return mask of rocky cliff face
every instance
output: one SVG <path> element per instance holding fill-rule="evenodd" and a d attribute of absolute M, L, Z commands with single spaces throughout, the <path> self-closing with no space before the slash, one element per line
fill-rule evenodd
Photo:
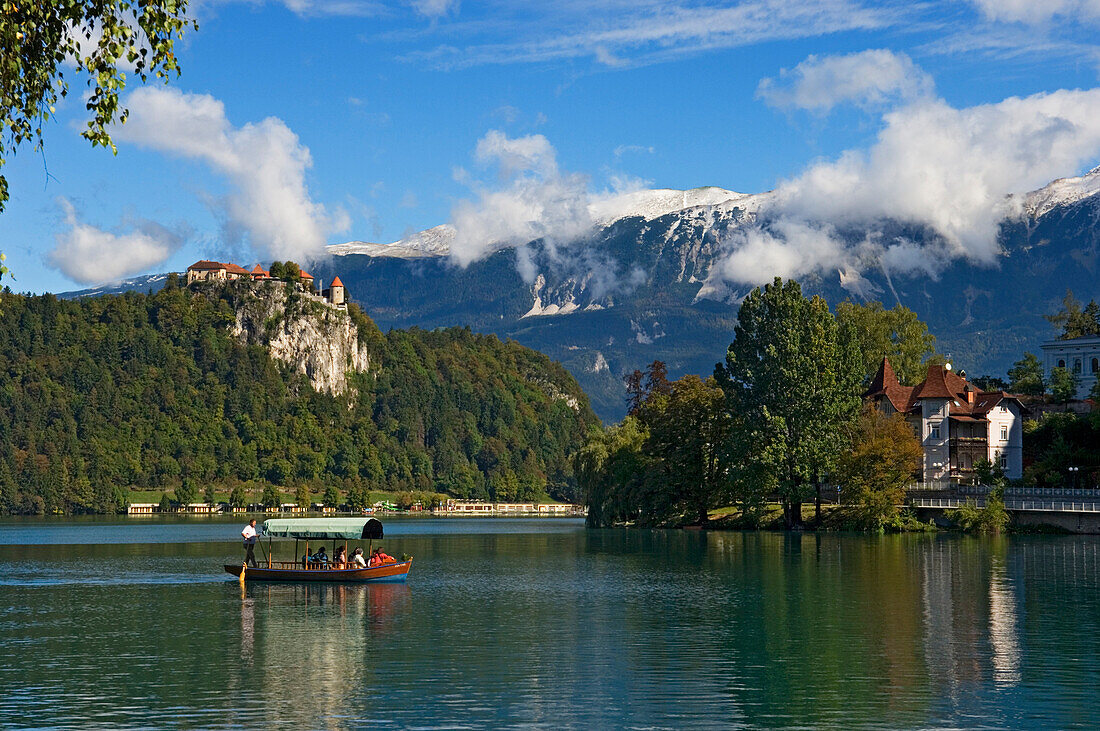
<path fill-rule="evenodd" d="M 230 325 L 231 333 L 245 343 L 265 346 L 273 357 L 286 363 L 308 378 L 312 387 L 317 391 L 340 395 L 349 391 L 348 372 L 367 372 L 371 366 L 371 357 L 366 344 L 360 341 L 358 330 L 346 311 L 328 305 L 318 298 L 304 293 L 289 293 L 282 283 L 262 282 L 230 285 L 239 290 L 235 322 Z"/>

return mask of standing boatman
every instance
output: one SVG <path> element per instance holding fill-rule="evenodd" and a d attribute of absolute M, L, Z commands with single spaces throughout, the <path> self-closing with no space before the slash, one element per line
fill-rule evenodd
<path fill-rule="evenodd" d="M 258 569 L 258 565 L 254 555 L 254 548 L 258 534 L 256 528 L 256 519 L 251 519 L 242 531 L 242 535 L 244 542 L 244 547 L 246 552 L 245 559 L 245 564 Z"/>

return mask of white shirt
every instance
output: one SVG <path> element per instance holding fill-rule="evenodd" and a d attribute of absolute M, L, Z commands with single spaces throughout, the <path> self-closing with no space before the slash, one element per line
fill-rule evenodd
<path fill-rule="evenodd" d="M 242 536 L 246 543 L 253 544 L 257 537 L 257 530 L 250 524 L 245 526 L 242 532 Z"/>
<path fill-rule="evenodd" d="M 367 565 L 362 554 L 357 554 L 352 558 L 353 563 L 354 563 L 360 567 L 365 568 L 367 567 Z"/>

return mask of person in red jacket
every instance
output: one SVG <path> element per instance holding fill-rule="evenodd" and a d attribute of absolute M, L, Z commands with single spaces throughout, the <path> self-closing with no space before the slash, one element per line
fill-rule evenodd
<path fill-rule="evenodd" d="M 395 562 L 396 559 L 384 553 L 381 548 L 376 548 L 372 553 L 369 564 L 372 567 L 379 566 L 386 563 Z"/>

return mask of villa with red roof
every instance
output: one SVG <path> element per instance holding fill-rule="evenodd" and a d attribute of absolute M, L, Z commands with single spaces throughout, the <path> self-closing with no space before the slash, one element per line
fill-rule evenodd
<path fill-rule="evenodd" d="M 922 476 L 923 481 L 966 480 L 974 476 L 976 464 L 984 458 L 999 465 L 1010 479 L 1022 478 L 1022 404 L 1016 396 L 1003 391 L 981 391 L 968 382 L 964 372 L 955 373 L 949 365 L 929 365 L 925 380 L 913 387 L 902 386 L 888 360 L 884 356 L 881 367 L 863 396 L 885 412 L 904 414 L 920 438 L 925 455 Z"/>

